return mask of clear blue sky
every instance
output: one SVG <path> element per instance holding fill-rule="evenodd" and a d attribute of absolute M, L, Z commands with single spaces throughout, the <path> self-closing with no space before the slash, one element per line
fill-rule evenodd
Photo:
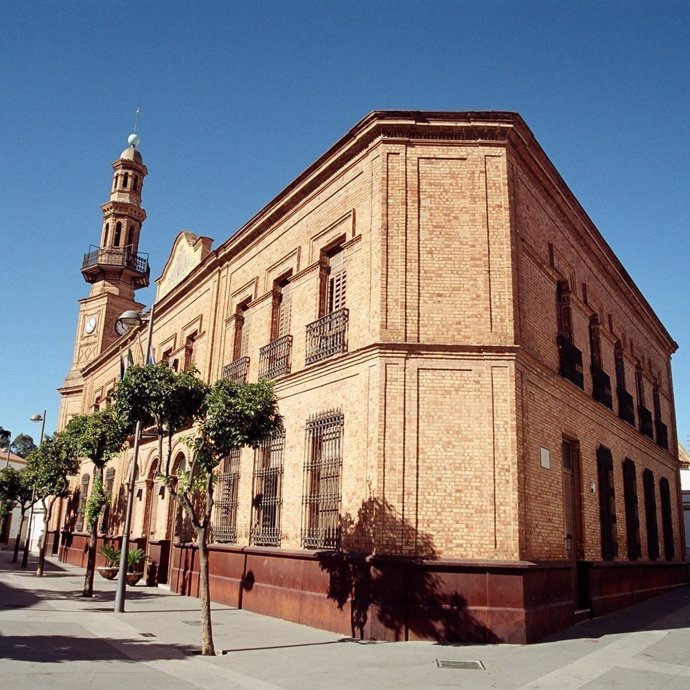
<path fill-rule="evenodd" d="M 71 363 L 78 300 L 89 293 L 80 273 L 81 255 L 100 237 L 100 204 L 109 198 L 111 163 L 125 146 L 137 105 L 141 105 L 140 147 L 149 170 L 142 202 L 148 213 L 139 249 L 149 252 L 153 276 L 158 276 L 178 230 L 187 229 L 223 241 L 361 118 L 375 109 L 508 110 L 520 112 L 561 174 L 681 347 L 673 359 L 680 440 L 690 435 L 690 327 L 687 284 L 690 199 L 690 3 L 601 0 L 522 2 L 417 1 L 163 2 L 43 2 L 0 0 L 0 129 L 3 133 L 0 160 L 0 426 L 39 437 L 40 428 L 27 419 L 47 407 L 47 432 L 55 429 L 59 387 Z M 144 304 L 152 301 L 153 288 L 137 293 Z"/>

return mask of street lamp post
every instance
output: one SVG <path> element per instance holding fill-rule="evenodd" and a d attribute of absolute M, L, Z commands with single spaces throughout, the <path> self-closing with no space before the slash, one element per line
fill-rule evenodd
<path fill-rule="evenodd" d="M 34 509 L 36 500 L 36 491 L 35 486 L 32 489 L 32 494 L 30 511 L 29 516 L 27 532 L 25 540 L 21 566 L 23 568 L 27 567 L 30 542 L 33 524 Z M 41 421 L 41 429 L 39 447 L 43 441 L 45 428 L 46 410 L 44 410 L 42 415 L 40 414 L 33 414 L 29 421 L 37 422 Z"/>
<path fill-rule="evenodd" d="M 126 576 L 128 564 L 129 540 L 130 533 L 138 457 L 142 426 L 141 421 L 137 421 L 134 438 L 133 457 L 128 487 L 125 521 L 121 547 L 121 551 L 114 608 L 115 613 L 125 613 L 126 583 Z M 155 305 L 152 306 L 148 315 L 147 339 L 145 364 L 150 363 L 152 332 Z M 143 322 L 142 314 L 132 311 L 125 311 L 120 318 L 127 326 L 134 326 Z"/>

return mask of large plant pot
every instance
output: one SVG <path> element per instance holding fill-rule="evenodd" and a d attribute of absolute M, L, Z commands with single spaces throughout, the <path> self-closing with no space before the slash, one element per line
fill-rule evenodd
<path fill-rule="evenodd" d="M 127 572 L 126 574 L 127 584 L 133 586 L 139 582 L 143 576 L 143 571 L 139 572 Z"/>
<path fill-rule="evenodd" d="M 97 568 L 97 570 L 102 577 L 108 580 L 114 580 L 118 574 L 119 568 L 115 566 L 102 566 Z"/>

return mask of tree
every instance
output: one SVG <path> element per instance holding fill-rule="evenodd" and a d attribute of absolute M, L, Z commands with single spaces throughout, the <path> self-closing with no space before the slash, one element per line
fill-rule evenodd
<path fill-rule="evenodd" d="M 0 425 L 0 450 L 7 450 L 8 446 L 10 445 L 11 433 L 10 431 L 5 429 Z"/>
<path fill-rule="evenodd" d="M 31 508 L 33 493 L 31 482 L 31 475 L 26 466 L 19 469 L 6 467 L 0 470 L 0 502 L 3 511 L 9 512 L 16 506 L 20 507 L 21 518 L 14 547 L 13 557 L 11 562 L 16 563 L 18 559 L 18 555 L 21 538 L 27 511 Z"/>
<path fill-rule="evenodd" d="M 196 534 L 200 567 L 201 651 L 203 655 L 214 655 L 209 588 L 208 543 L 214 499 L 215 470 L 222 459 L 232 451 L 243 446 L 257 446 L 272 436 L 282 425 L 272 385 L 268 380 L 253 384 L 241 384 L 220 380 L 210 388 L 197 379 L 195 371 L 177 373 L 162 364 L 153 366 L 131 367 L 115 392 L 115 407 L 128 424 L 140 420 L 145 424 L 155 424 L 158 432 L 159 458 L 166 458 L 161 464 L 161 475 L 171 496 L 187 515 Z M 172 466 L 173 435 L 190 426 L 194 420 L 198 421 L 197 429 L 188 439 L 192 454 L 190 468 L 179 476 Z M 167 439 L 167 451 L 164 456 L 164 439 Z"/>
<path fill-rule="evenodd" d="M 30 435 L 22 433 L 16 436 L 12 442 L 10 447 L 12 452 L 23 458 L 27 458 L 30 453 L 37 447 L 33 439 Z"/>
<path fill-rule="evenodd" d="M 36 498 L 42 501 L 44 509 L 43 520 L 44 524 L 43 533 L 39 548 L 39 558 L 36 575 L 41 577 L 44 571 L 46 544 L 49 523 L 56 499 L 68 494 L 68 476 L 76 474 L 79 468 L 78 449 L 67 435 L 58 433 L 51 437 L 46 437 L 38 448 L 30 454 L 27 464 Z"/>
<path fill-rule="evenodd" d="M 65 444 L 66 452 L 71 456 L 88 458 L 94 465 L 94 476 L 92 492 L 86 504 L 84 514 L 84 522 L 89 532 L 87 564 L 82 596 L 91 597 L 93 593 L 93 580 L 95 571 L 98 517 L 106 502 L 106 498 L 103 489 L 103 470 L 108 461 L 121 450 L 130 430 L 116 415 L 111 406 L 103 410 L 87 415 L 82 415 L 72 418 L 61 434 L 61 442 Z"/>

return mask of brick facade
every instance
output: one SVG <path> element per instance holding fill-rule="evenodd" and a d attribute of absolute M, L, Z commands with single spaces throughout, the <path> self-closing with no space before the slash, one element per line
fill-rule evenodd
<path fill-rule="evenodd" d="M 256 381 L 279 318 L 293 339 L 274 382 L 285 422 L 278 546 L 261 547 L 252 543 L 255 450 L 241 450 L 237 491 L 236 544 L 214 544 L 211 563 L 215 599 L 330 628 L 384 639 L 420 638 L 528 641 L 572 622 L 575 608 L 595 609 L 647 595 L 682 581 L 683 538 L 670 357 L 677 347 L 517 114 L 505 113 L 432 113 L 378 112 L 365 118 L 244 226 L 213 251 L 208 239 L 181 232 L 158 284 L 153 342 L 156 360 L 192 361 L 208 382 L 248 362 L 247 379 Z M 334 411 L 342 416 L 342 433 L 336 443 L 340 466 L 340 551 L 304 549 L 310 521 L 303 501 L 308 490 L 309 421 Z M 175 545 L 174 514 L 152 468 L 158 456 L 154 441 L 143 444 L 132 531 L 171 567 L 157 576 L 185 593 L 194 593 L 194 547 Z M 622 462 L 627 458 L 636 466 L 642 566 L 648 555 L 642 473 L 653 472 L 660 540 L 663 533 L 659 480 L 669 481 L 675 556 L 655 564 L 655 586 L 646 587 L 627 558 Z M 122 353 L 129 349 L 142 362 L 144 329 L 128 333 L 80 370 L 84 385 L 65 387 L 63 416 L 89 410 L 117 384 Z M 618 563 L 627 566 L 614 594 L 606 594 L 606 573 L 624 571 L 603 568 L 597 451 L 602 446 L 612 451 Z M 589 331 L 595 315 L 598 325 L 598 369 L 611 378 L 611 409 L 595 399 Z M 614 352 L 621 347 L 627 389 L 634 397 L 635 426 L 619 418 Z M 562 348 L 582 353 L 582 387 L 562 374 Z M 568 287 L 568 343 L 558 346 L 557 290 Z M 657 424 L 651 437 L 640 432 L 641 406 L 667 429 L 666 450 Z M 115 494 L 126 481 L 127 453 L 115 467 Z M 289 283 L 289 315 L 275 311 Z M 563 441 L 573 450 L 572 466 L 563 466 Z M 331 325 L 309 326 L 333 310 Z M 188 451 L 179 438 L 174 456 L 184 458 Z M 316 609 L 305 619 L 305 603 Z"/>

